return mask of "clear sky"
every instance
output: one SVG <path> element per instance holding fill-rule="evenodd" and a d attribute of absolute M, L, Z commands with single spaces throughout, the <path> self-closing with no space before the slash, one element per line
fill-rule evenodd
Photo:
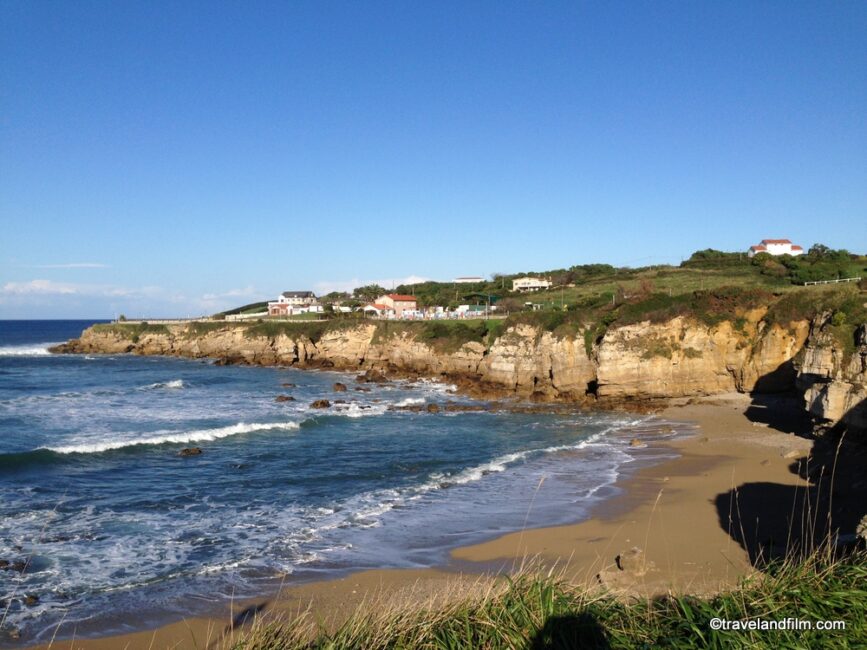
<path fill-rule="evenodd" d="M 0 16 L 0 318 L 197 314 L 274 296 L 279 290 L 327 290 L 415 277 L 448 280 L 456 276 L 558 268 L 595 261 L 630 266 L 679 261 L 697 249 L 743 250 L 763 238 L 788 238 L 806 247 L 816 242 L 867 252 L 867 2 L 326 2 L 53 2 L 2 0 Z"/>

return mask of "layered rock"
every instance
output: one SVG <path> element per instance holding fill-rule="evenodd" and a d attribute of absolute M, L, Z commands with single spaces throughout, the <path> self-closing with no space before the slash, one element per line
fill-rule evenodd
<path fill-rule="evenodd" d="M 218 358 L 223 362 L 310 367 L 330 367 L 347 370 L 388 370 L 430 376 L 463 377 L 523 395 L 546 399 L 584 400 L 590 394 L 604 400 L 618 401 L 715 394 L 729 391 L 784 390 L 793 386 L 795 371 L 792 360 L 803 345 L 810 330 L 807 321 L 790 323 L 788 327 L 764 326 L 762 310 L 754 310 L 738 319 L 738 327 L 728 321 L 709 326 L 680 316 L 663 323 L 644 322 L 612 328 L 588 350 L 582 333 L 565 337 L 524 324 L 512 326 L 487 346 L 476 340 L 454 347 L 445 342 L 419 340 L 412 329 L 386 329 L 384 334 L 374 323 L 326 331 L 315 341 L 302 334 L 293 337 L 284 332 L 273 335 L 256 334 L 256 329 L 228 324 L 197 331 L 192 325 L 176 324 L 147 328 L 99 326 L 86 330 L 78 340 L 71 341 L 60 351 L 147 354 Z"/>
<path fill-rule="evenodd" d="M 841 340 L 839 333 L 834 331 L 831 313 L 825 313 L 813 320 L 805 347 L 797 380 L 798 388 L 804 392 L 805 407 L 818 422 L 826 427 L 842 426 L 860 431 L 867 431 L 867 324 L 862 324 L 855 330 L 852 341 Z"/>
<path fill-rule="evenodd" d="M 728 320 L 710 326 L 680 316 L 663 323 L 641 322 L 609 330 L 596 350 L 598 394 L 601 398 L 624 399 L 650 399 L 751 391 L 775 392 L 787 390 L 793 386 L 796 372 L 791 361 L 807 339 L 808 321 L 797 321 L 784 328 L 778 325 L 768 326 L 760 320 L 763 310 L 754 310 L 740 319 L 740 329 Z"/>

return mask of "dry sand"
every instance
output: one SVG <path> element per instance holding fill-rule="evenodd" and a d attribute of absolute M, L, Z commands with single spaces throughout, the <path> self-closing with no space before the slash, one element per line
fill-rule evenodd
<path fill-rule="evenodd" d="M 764 506 L 783 516 L 791 507 L 790 499 L 808 484 L 798 475 L 796 459 L 806 457 L 812 444 L 808 440 L 782 431 L 800 428 L 796 407 L 790 405 L 792 418 L 786 418 L 786 402 L 777 403 L 774 410 L 765 410 L 743 395 L 726 395 L 703 400 L 680 400 L 661 413 L 664 418 L 696 422 L 701 428 L 695 437 L 667 442 L 681 454 L 678 458 L 644 469 L 618 484 L 623 493 L 605 502 L 589 520 L 573 525 L 528 530 L 453 551 L 453 563 L 444 569 L 363 571 L 339 579 L 288 587 L 276 597 L 237 606 L 222 619 L 190 619 L 152 631 L 92 640 L 54 642 L 51 648 L 92 650 L 186 648 L 202 649 L 216 645 L 230 633 L 233 615 L 240 623 L 248 612 L 265 612 L 288 617 L 309 607 L 319 621 L 336 623 L 362 602 L 390 601 L 427 603 L 436 598 L 448 598 L 484 584 L 479 572 L 512 569 L 530 557 L 543 564 L 560 566 L 570 580 L 627 594 L 662 593 L 670 590 L 704 594 L 729 586 L 751 572 L 750 544 L 737 541 L 759 535 L 759 529 L 746 532 L 738 521 L 739 499 L 728 498 L 736 487 L 774 483 L 781 489 Z M 729 534 L 729 514 L 734 515 L 736 530 Z"/>

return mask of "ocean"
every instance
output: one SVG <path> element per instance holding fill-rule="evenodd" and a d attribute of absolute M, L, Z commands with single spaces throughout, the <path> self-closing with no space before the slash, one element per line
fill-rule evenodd
<path fill-rule="evenodd" d="M 475 404 L 444 382 L 407 380 L 359 385 L 352 373 L 219 365 L 208 361 L 156 357 L 48 354 L 47 346 L 76 336 L 93 321 L 0 321 L 0 560 L 10 563 L 0 576 L 0 645 L 26 644 L 75 633 L 78 637 L 155 626 L 186 616 L 216 612 L 229 600 L 271 593 L 282 584 L 327 577 L 358 569 L 386 567 L 425 567 L 448 564 L 450 549 L 529 527 L 577 522 L 618 492 L 614 481 L 639 467 L 674 455 L 665 446 L 630 446 L 636 435 L 649 442 L 690 432 L 690 426 L 639 415 L 596 412 L 540 413 L 445 411 L 430 413 L 391 409 L 414 405 Z M 312 401 L 325 398 L 334 403 L 330 409 L 312 409 Z M 180 456 L 180 450 L 200 446 L 202 455 Z M 347 384 L 348 392 L 334 392 L 334 382 Z M 294 401 L 276 402 L 278 395 L 290 395 Z M 21 641 L 9 640 L 13 627 Z"/>

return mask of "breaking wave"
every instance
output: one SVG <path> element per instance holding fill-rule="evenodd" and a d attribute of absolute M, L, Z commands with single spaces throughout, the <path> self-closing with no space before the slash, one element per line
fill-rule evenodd
<path fill-rule="evenodd" d="M 9 346 L 0 346 L 0 356 L 23 356 L 27 357 L 42 356 L 47 356 L 51 354 L 47 349 L 60 343 L 45 342 L 47 343 L 32 344 Z"/>
<path fill-rule="evenodd" d="M 151 446 L 167 444 L 182 444 L 212 441 L 232 436 L 246 433 L 276 429 L 283 430 L 297 430 L 300 425 L 296 422 L 286 422 L 284 423 L 253 423 L 249 424 L 241 423 L 225 427 L 159 435 L 123 440 L 84 442 L 77 444 L 55 447 L 42 447 L 38 448 L 61 454 L 80 454 L 99 453 L 137 446 Z"/>

